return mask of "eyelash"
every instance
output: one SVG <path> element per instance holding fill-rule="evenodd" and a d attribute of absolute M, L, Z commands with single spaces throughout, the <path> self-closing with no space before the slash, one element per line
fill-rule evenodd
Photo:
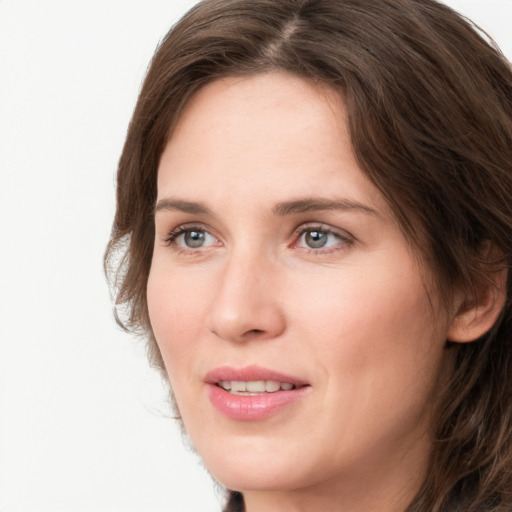
<path fill-rule="evenodd" d="M 319 255 L 328 254 L 345 249 L 354 243 L 354 238 L 346 232 L 341 232 L 330 227 L 320 224 L 303 226 L 295 231 L 293 236 L 295 241 L 292 243 L 291 247 L 306 253 Z M 197 254 L 199 250 L 204 249 L 202 246 L 195 248 L 178 245 L 177 240 L 182 235 L 195 232 L 200 233 L 204 233 L 216 239 L 205 227 L 198 225 L 182 225 L 170 231 L 167 237 L 164 241 L 166 245 L 171 247 L 181 254 L 187 253 L 190 254 Z M 302 247 L 298 245 L 304 236 L 308 233 L 313 233 L 315 232 L 329 236 L 333 236 L 337 239 L 337 243 L 323 248 Z"/>
<path fill-rule="evenodd" d="M 201 226 L 195 225 L 183 225 L 177 227 L 170 231 L 167 237 L 164 241 L 166 245 L 170 246 L 181 252 L 185 252 L 189 251 L 193 252 L 197 252 L 197 249 L 192 248 L 183 246 L 184 247 L 178 247 L 177 241 L 178 237 L 185 234 L 194 232 L 201 233 L 206 233 L 212 236 L 208 230 Z"/>
<path fill-rule="evenodd" d="M 305 253 L 324 255 L 343 250 L 354 243 L 354 238 L 347 232 L 334 229 L 328 226 L 320 224 L 316 224 L 312 225 L 302 225 L 294 234 L 295 241 L 291 246 Z M 335 244 L 324 247 L 317 248 L 307 247 L 299 247 L 298 245 L 304 236 L 308 233 L 315 233 L 313 232 L 321 233 L 319 234 L 336 237 L 337 241 Z"/>

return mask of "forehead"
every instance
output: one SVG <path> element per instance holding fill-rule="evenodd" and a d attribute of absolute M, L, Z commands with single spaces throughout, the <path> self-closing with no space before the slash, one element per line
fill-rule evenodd
<path fill-rule="evenodd" d="M 272 72 L 246 77 L 230 77 L 217 80 L 201 88 L 187 103 L 172 133 L 168 147 L 195 143 L 197 152 L 212 140 L 213 136 L 223 139 L 223 143 L 220 147 L 208 149 L 226 149 L 236 143 L 245 144 L 245 149 L 258 148 L 265 143 L 268 152 L 278 147 L 283 148 L 294 139 L 299 138 L 312 129 L 334 132 L 336 137 L 345 136 L 345 110 L 339 94 L 335 91 L 323 85 L 317 85 L 288 73 L 280 72 Z M 272 138 L 277 130 L 281 136 L 276 140 Z M 219 151 L 215 151 L 210 157 L 215 157 Z"/>
<path fill-rule="evenodd" d="M 248 183 L 255 187 L 253 191 L 266 189 L 265 195 L 275 196 L 278 191 L 284 195 L 303 194 L 306 190 L 317 195 L 326 193 L 330 190 L 337 194 L 355 195 L 357 188 L 372 196 L 372 201 L 382 201 L 382 197 L 364 175 L 357 164 L 351 146 L 344 105 L 340 94 L 324 85 L 319 85 L 287 73 L 274 72 L 248 77 L 234 77 L 215 81 L 202 88 L 188 103 L 174 129 L 160 161 L 158 180 L 159 195 L 179 189 L 187 193 L 197 192 L 201 185 L 209 183 L 211 195 L 218 189 L 228 189 L 234 193 Z"/>

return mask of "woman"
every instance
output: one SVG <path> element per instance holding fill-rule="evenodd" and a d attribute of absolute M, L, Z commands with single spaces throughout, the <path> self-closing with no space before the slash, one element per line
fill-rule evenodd
<path fill-rule="evenodd" d="M 118 288 L 117 306 L 127 308 L 123 326 L 147 335 L 150 358 L 169 380 L 178 413 L 191 440 L 211 474 L 229 490 L 226 511 L 318 510 L 407 512 L 456 511 L 503 512 L 512 510 L 512 412 L 511 283 L 509 271 L 512 249 L 512 74 L 509 63 L 464 20 L 444 5 L 430 0 L 205 0 L 195 8 L 166 36 L 152 61 L 133 116 L 118 170 L 117 210 L 106 260 Z M 117 253 L 124 254 L 118 270 L 112 263 Z"/>

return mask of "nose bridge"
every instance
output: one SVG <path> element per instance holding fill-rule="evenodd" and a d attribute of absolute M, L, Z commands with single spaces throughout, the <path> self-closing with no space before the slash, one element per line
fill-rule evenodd
<path fill-rule="evenodd" d="M 265 255 L 263 250 L 247 246 L 235 248 L 228 254 L 216 285 L 217 289 L 213 295 L 208 328 L 218 336 L 229 341 L 243 341 L 257 337 L 261 339 L 271 338 L 277 336 L 284 330 L 285 324 L 284 313 L 281 309 L 279 301 L 278 284 L 276 263 L 269 255 Z"/>

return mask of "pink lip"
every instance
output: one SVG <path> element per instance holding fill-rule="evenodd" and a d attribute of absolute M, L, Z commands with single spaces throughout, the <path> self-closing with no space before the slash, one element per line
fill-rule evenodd
<path fill-rule="evenodd" d="M 232 367 L 219 367 L 207 373 L 204 379 L 205 382 L 211 384 L 215 384 L 220 381 L 248 381 L 269 380 L 292 383 L 297 387 L 304 386 L 308 384 L 306 381 L 286 374 L 255 365 L 246 367 L 237 369 Z"/>
<path fill-rule="evenodd" d="M 220 367 L 213 370 L 206 375 L 204 380 L 208 387 L 209 398 L 213 406 L 224 415 L 231 419 L 246 421 L 255 421 L 267 419 L 285 407 L 299 401 L 311 388 L 309 384 L 301 379 L 268 369 L 256 366 L 251 366 L 239 369 L 228 367 Z M 282 390 L 271 393 L 264 393 L 251 396 L 231 394 L 217 385 L 218 381 L 249 381 L 268 380 L 291 383 L 297 386 L 291 390 Z"/>

